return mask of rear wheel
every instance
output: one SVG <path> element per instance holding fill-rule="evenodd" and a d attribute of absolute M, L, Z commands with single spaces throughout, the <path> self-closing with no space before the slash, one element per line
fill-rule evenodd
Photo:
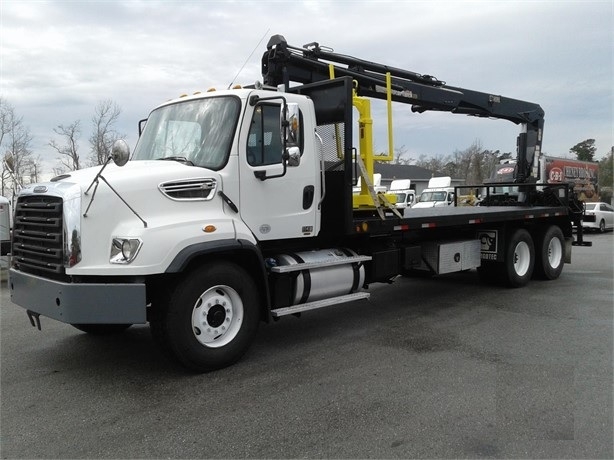
<path fill-rule="evenodd" d="M 505 280 L 510 287 L 521 287 L 526 285 L 531 278 L 533 272 L 535 261 L 535 254 L 533 241 L 528 231 L 524 229 L 518 229 L 514 231 L 508 243 L 504 265 Z"/>
<path fill-rule="evenodd" d="M 606 229 L 605 223 L 606 222 L 602 219 L 599 224 L 599 231 L 600 233 L 604 233 Z"/>
<path fill-rule="evenodd" d="M 204 372 L 222 368 L 234 363 L 246 352 L 256 333 L 260 318 L 259 313 L 257 289 L 251 277 L 241 268 L 233 264 L 221 262 L 196 269 L 185 276 L 164 299 L 163 303 L 157 306 L 160 310 L 151 323 L 151 329 L 154 337 L 170 355 L 186 367 L 197 372 Z"/>
<path fill-rule="evenodd" d="M 553 280 L 558 278 L 563 270 L 564 262 L 564 250 L 565 246 L 563 233 L 559 227 L 554 225 L 547 228 L 544 232 L 540 234 L 536 240 L 535 247 L 536 258 L 535 267 L 535 274 L 537 278 L 549 280 Z"/>
<path fill-rule="evenodd" d="M 72 324 L 72 326 L 79 330 L 87 333 L 93 335 L 109 335 L 118 334 L 122 332 L 131 326 L 131 324 Z"/>

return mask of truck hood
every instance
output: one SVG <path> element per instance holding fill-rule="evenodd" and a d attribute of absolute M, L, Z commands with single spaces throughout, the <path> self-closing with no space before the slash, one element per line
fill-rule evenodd
<path fill-rule="evenodd" d="M 426 208 L 435 207 L 435 203 L 437 202 L 432 201 L 428 201 L 426 202 L 418 202 L 413 205 L 412 208 Z"/>
<path fill-rule="evenodd" d="M 80 213 L 89 209 L 88 215 L 97 214 L 114 213 L 133 208 L 136 214 L 158 216 L 165 212 L 170 213 L 179 212 L 180 207 L 170 205 L 179 201 L 187 204 L 199 200 L 211 200 L 222 187 L 222 177 L 219 173 L 199 167 L 189 166 L 173 161 L 131 161 L 121 168 L 111 163 L 103 170 L 97 184 L 94 182 L 102 167 L 96 167 L 75 171 L 53 178 L 51 182 L 30 185 L 20 191 L 20 195 L 43 194 L 62 196 L 64 201 L 71 200 L 83 207 Z"/>
<path fill-rule="evenodd" d="M 119 192 L 137 191 L 146 188 L 156 187 L 167 181 L 188 180 L 198 178 L 212 178 L 220 182 L 221 176 L 213 171 L 197 167 L 188 166 L 178 162 L 154 160 L 155 161 L 131 161 L 122 167 L 110 163 L 102 172 L 102 177 L 115 189 Z M 66 183 L 78 184 L 84 192 L 88 189 L 103 166 L 98 166 L 70 172 L 56 177 L 51 181 Z M 100 180 L 100 187 L 106 185 Z M 139 177 L 137 182 L 134 178 Z M 94 188 L 95 184 L 90 191 Z"/>

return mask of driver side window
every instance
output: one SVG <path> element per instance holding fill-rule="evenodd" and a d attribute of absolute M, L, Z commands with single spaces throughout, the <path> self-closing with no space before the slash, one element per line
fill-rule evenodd
<path fill-rule="evenodd" d="M 280 106 L 271 104 L 261 104 L 256 107 L 248 135 L 247 150 L 247 157 L 248 163 L 252 166 L 260 166 L 281 163 L 282 159 L 282 148 L 280 128 Z"/>

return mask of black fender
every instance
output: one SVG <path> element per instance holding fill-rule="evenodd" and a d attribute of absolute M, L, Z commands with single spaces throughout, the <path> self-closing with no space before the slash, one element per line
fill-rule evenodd
<path fill-rule="evenodd" d="M 166 269 L 166 273 L 171 274 L 180 273 L 190 269 L 193 265 L 198 264 L 200 260 L 222 259 L 231 261 L 244 268 L 252 275 L 260 294 L 262 319 L 268 322 L 270 318 L 270 297 L 267 272 L 261 250 L 258 246 L 247 240 L 239 239 L 227 239 L 215 241 L 198 243 L 188 246 L 180 251 Z"/>

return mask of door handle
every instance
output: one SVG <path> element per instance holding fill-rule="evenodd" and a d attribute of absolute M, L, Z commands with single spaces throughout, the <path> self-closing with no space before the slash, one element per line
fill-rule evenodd
<path fill-rule="evenodd" d="M 310 208 L 312 206 L 315 194 L 315 189 L 313 185 L 309 185 L 305 187 L 304 186 L 303 195 L 303 209 L 306 210 Z"/>

